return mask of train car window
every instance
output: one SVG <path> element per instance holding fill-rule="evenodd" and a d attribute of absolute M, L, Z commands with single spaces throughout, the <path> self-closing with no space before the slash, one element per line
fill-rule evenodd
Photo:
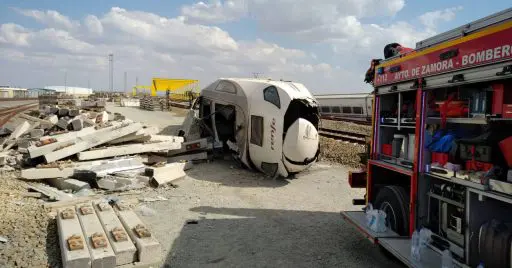
<path fill-rule="evenodd" d="M 330 106 L 332 113 L 341 113 L 341 110 L 339 106 L 332 106 L 331 108 Z"/>
<path fill-rule="evenodd" d="M 264 132 L 263 117 L 259 116 L 251 115 L 251 135 L 250 140 L 251 144 L 256 144 L 254 145 L 262 146 L 263 144 L 263 134 Z"/>
<path fill-rule="evenodd" d="M 325 106 L 322 106 L 320 107 L 321 113 L 330 113 L 330 107 Z"/>
<path fill-rule="evenodd" d="M 352 107 L 353 111 L 353 113 L 358 114 L 363 114 L 363 108 L 361 107 Z"/>
<path fill-rule="evenodd" d="M 232 83 L 225 81 L 220 81 L 216 88 L 214 89 L 217 91 L 228 92 L 226 93 L 236 94 L 237 92 L 235 87 Z"/>
<path fill-rule="evenodd" d="M 352 111 L 351 107 L 345 107 L 347 106 L 343 107 L 342 108 L 342 112 L 345 113 L 349 114 L 353 112 Z"/>
<path fill-rule="evenodd" d="M 280 100 L 277 88 L 273 86 L 269 86 L 263 90 L 264 98 L 264 100 L 269 102 L 273 104 L 280 109 L 281 108 L 280 104 Z"/>

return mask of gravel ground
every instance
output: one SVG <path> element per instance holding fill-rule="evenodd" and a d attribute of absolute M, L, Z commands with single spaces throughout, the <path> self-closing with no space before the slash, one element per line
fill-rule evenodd
<path fill-rule="evenodd" d="M 60 254 L 57 237 L 57 231 L 55 221 L 50 219 L 45 211 L 42 207 L 41 201 L 35 198 L 27 197 L 22 197 L 21 194 L 27 192 L 25 183 L 16 179 L 17 174 L 10 172 L 0 172 L 0 235 L 8 239 L 6 243 L 0 243 L 0 267 L 57 267 L 60 263 Z"/>

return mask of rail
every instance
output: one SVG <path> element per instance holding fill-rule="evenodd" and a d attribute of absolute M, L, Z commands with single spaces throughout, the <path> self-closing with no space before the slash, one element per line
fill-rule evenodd
<path fill-rule="evenodd" d="M 366 144 L 366 139 L 370 136 L 363 134 L 346 131 L 332 129 L 324 128 L 319 128 L 319 135 L 326 137 L 344 141 L 356 143 L 361 144 Z"/>
<path fill-rule="evenodd" d="M 348 122 L 357 124 L 362 125 L 371 125 L 371 118 L 352 118 L 336 116 L 326 115 L 321 115 L 321 119 L 327 120 L 338 121 Z"/>
<path fill-rule="evenodd" d="M 1 127 L 8 121 L 17 114 L 24 111 L 34 107 L 34 106 L 38 106 L 38 103 L 28 103 L 30 104 L 25 104 L 12 107 L 5 108 L 1 108 L 0 111 L 0 127 Z"/>

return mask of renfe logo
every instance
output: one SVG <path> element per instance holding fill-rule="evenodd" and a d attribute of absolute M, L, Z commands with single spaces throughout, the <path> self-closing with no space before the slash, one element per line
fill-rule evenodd
<path fill-rule="evenodd" d="M 274 150 L 275 139 L 276 125 L 276 121 L 274 117 L 271 122 L 271 149 Z"/>
<path fill-rule="evenodd" d="M 512 35 L 512 27 L 504 30 L 473 39 L 448 47 L 425 54 L 416 56 L 411 55 L 410 60 L 403 60 L 398 64 L 389 63 L 392 65 L 384 67 L 384 73 L 380 74 L 376 73 L 375 80 L 375 86 L 397 82 L 456 70 L 489 63 L 501 61 L 512 58 L 512 46 L 510 39 Z M 454 50 L 460 52 L 451 57 L 440 60 L 441 55 Z M 393 73 L 390 68 L 400 66 L 400 71 Z M 421 54 L 421 51 L 416 52 Z"/>

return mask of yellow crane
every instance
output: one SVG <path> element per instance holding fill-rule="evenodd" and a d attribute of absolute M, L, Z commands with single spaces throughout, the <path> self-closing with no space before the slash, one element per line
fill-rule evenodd
<path fill-rule="evenodd" d="M 133 96 L 137 95 L 139 89 L 150 90 L 150 96 L 156 96 L 158 91 L 173 91 L 173 95 L 182 95 L 186 98 L 187 92 L 192 92 L 192 95 L 197 89 L 199 80 L 187 79 L 177 79 L 157 78 L 153 78 L 151 86 L 137 85 L 133 87 Z"/>

